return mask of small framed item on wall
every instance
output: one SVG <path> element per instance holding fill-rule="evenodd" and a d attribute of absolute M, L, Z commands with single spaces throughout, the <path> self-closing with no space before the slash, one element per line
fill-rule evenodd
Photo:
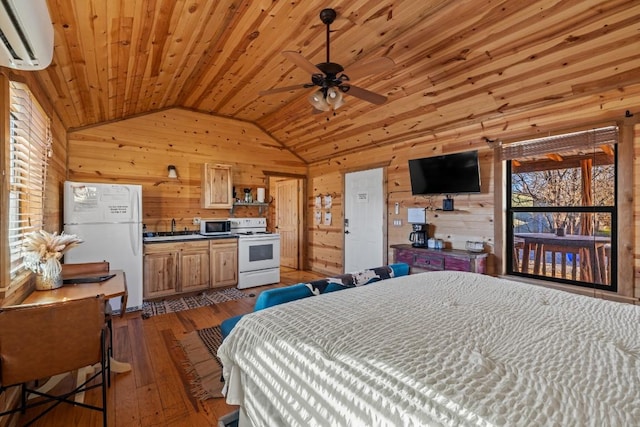
<path fill-rule="evenodd" d="M 325 212 L 324 217 L 324 225 L 331 225 L 332 221 L 332 216 L 331 212 Z"/>
<path fill-rule="evenodd" d="M 324 198 L 324 206 L 326 209 L 330 209 L 332 206 L 332 196 L 330 195 L 325 195 Z"/>

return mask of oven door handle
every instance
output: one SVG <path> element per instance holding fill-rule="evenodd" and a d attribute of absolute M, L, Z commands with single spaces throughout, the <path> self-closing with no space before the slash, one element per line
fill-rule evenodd
<path fill-rule="evenodd" d="M 267 243 L 271 242 L 272 243 L 280 240 L 278 234 L 276 238 L 274 235 L 269 235 L 269 237 L 242 237 L 238 239 L 238 243 L 257 242 L 263 242 Z"/>

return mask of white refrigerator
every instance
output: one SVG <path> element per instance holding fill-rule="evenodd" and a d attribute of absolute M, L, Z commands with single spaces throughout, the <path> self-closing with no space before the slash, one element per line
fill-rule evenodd
<path fill-rule="evenodd" d="M 141 308 L 143 292 L 143 274 L 142 207 L 142 187 L 138 185 L 121 185 L 98 183 L 86 183 L 65 181 L 64 186 L 64 231 L 68 234 L 74 234 L 83 240 L 81 244 L 65 253 L 64 263 L 75 263 L 109 261 L 111 269 L 124 271 L 128 290 L 127 311 Z M 119 297 L 109 300 L 113 310 L 121 310 Z"/>

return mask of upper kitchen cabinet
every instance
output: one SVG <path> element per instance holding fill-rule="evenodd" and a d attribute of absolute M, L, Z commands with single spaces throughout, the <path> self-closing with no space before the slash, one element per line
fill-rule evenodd
<path fill-rule="evenodd" d="M 232 174 L 230 165 L 207 163 L 203 165 L 202 182 L 202 195 L 201 200 L 203 208 L 212 209 L 231 209 L 233 205 Z"/>

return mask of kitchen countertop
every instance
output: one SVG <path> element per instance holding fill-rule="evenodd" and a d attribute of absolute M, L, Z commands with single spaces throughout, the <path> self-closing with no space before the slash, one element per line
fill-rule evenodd
<path fill-rule="evenodd" d="M 231 239 L 237 239 L 237 235 L 215 235 L 211 236 L 207 235 L 202 235 L 198 233 L 189 232 L 189 233 L 182 232 L 168 233 L 162 232 L 164 233 L 145 233 L 143 236 L 143 243 L 148 244 L 158 243 L 177 242 L 191 241 L 208 240 Z"/>

